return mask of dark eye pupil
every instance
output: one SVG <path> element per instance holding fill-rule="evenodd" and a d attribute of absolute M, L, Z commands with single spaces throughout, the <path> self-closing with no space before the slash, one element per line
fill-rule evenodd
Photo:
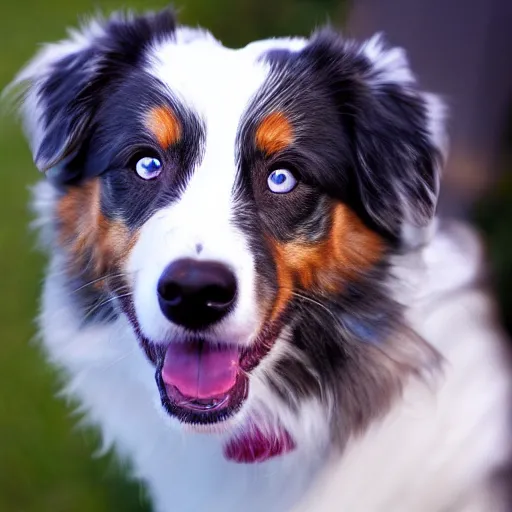
<path fill-rule="evenodd" d="M 283 184 L 286 179 L 286 175 L 283 173 L 274 173 L 272 179 L 273 182 L 278 185 Z"/>

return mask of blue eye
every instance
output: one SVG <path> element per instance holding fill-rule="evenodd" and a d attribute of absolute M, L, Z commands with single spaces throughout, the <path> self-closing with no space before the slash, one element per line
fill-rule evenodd
<path fill-rule="evenodd" d="M 290 170 L 284 169 L 276 169 L 270 173 L 267 180 L 267 184 L 270 190 L 274 193 L 287 193 L 294 189 L 297 184 L 297 180 Z"/>
<path fill-rule="evenodd" d="M 150 180 L 158 177 L 161 172 L 162 168 L 161 162 L 157 158 L 151 157 L 145 157 L 138 160 L 136 164 L 136 171 L 138 175 L 142 178 L 146 180 Z"/>

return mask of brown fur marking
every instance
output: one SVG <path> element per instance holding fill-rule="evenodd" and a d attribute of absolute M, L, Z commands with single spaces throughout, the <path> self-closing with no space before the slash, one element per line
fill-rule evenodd
<path fill-rule="evenodd" d="M 165 150 L 180 140 L 182 131 L 180 122 L 168 106 L 158 106 L 160 107 L 155 107 L 147 114 L 145 122 L 147 127 L 153 134 L 161 147 Z"/>
<path fill-rule="evenodd" d="M 294 138 L 293 129 L 290 123 L 286 117 L 282 112 L 273 112 L 263 119 L 257 129 L 255 138 L 257 148 L 263 151 L 268 155 L 274 154 L 288 147 L 292 143 Z"/>
<path fill-rule="evenodd" d="M 120 220 L 108 220 L 102 213 L 100 209 L 100 187 L 99 180 L 95 179 L 79 187 L 72 187 L 60 200 L 57 207 L 57 215 L 59 222 L 59 240 L 70 256 L 73 270 L 80 271 L 87 269 L 92 273 L 93 277 L 100 277 L 122 263 L 135 243 L 137 237 L 130 234 L 127 227 Z"/>
<path fill-rule="evenodd" d="M 299 241 L 284 243 L 272 242 L 278 275 L 279 289 L 271 316 L 274 319 L 284 310 L 292 295 L 294 289 L 310 290 L 319 294 L 340 293 L 346 281 L 355 279 L 379 261 L 383 254 L 385 248 L 383 240 L 374 232 L 367 228 L 353 211 L 343 204 L 338 204 L 333 208 L 330 233 L 324 240 L 314 243 Z"/>

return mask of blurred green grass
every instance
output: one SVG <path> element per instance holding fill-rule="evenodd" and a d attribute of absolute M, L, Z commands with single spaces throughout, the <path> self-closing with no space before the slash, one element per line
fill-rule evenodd
<path fill-rule="evenodd" d="M 43 259 L 34 249 L 34 238 L 27 228 L 30 218 L 27 206 L 29 198 L 28 186 L 38 179 L 27 146 L 13 117 L 0 117 L 0 188 L 1 192 L 0 209 L 0 327 L 0 512 L 96 512 L 117 510 L 125 512 L 148 510 L 138 484 L 128 483 L 112 457 L 97 459 L 90 457 L 98 444 L 95 432 L 77 431 L 69 408 L 62 402 L 53 398 L 59 389 L 55 372 L 46 366 L 36 343 L 30 343 L 36 333 L 34 321 L 43 273 Z M 279 3 L 269 0 L 183 0 L 174 4 L 180 10 L 180 22 L 207 26 L 228 45 L 241 45 L 252 39 L 275 35 L 308 33 L 316 24 L 326 22 L 328 12 L 334 21 L 341 19 L 343 3 L 337 0 L 283 0 Z M 109 1 L 100 3 L 83 0 L 22 0 L 2 3 L 0 7 L 0 90 L 4 88 L 18 70 L 34 53 L 39 43 L 64 38 L 66 26 L 74 26 L 80 15 L 128 7 L 138 10 L 160 8 L 169 4 L 165 1 Z"/>

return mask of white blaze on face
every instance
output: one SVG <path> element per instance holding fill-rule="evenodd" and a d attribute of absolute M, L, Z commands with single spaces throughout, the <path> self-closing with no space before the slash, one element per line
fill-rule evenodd
<path fill-rule="evenodd" d="M 236 51 L 225 48 L 208 38 L 200 38 L 187 43 L 166 42 L 151 51 L 152 57 L 149 72 L 167 86 L 174 97 L 203 120 L 206 130 L 204 156 L 197 166 L 177 201 L 158 211 L 144 225 L 129 260 L 128 271 L 133 273 L 134 301 L 137 317 L 143 332 L 152 342 L 164 342 L 174 337 L 179 338 L 181 330 L 169 322 L 160 311 L 157 295 L 157 283 L 164 269 L 172 262 L 182 258 L 193 258 L 224 263 L 234 271 L 238 284 L 238 296 L 235 309 L 211 333 L 221 342 L 248 344 L 258 331 L 259 321 L 255 293 L 255 275 L 254 260 L 246 238 L 235 223 L 233 190 L 237 174 L 235 155 L 236 138 L 241 118 L 251 99 L 262 85 L 268 75 L 268 66 L 257 61 L 257 45 Z"/>

